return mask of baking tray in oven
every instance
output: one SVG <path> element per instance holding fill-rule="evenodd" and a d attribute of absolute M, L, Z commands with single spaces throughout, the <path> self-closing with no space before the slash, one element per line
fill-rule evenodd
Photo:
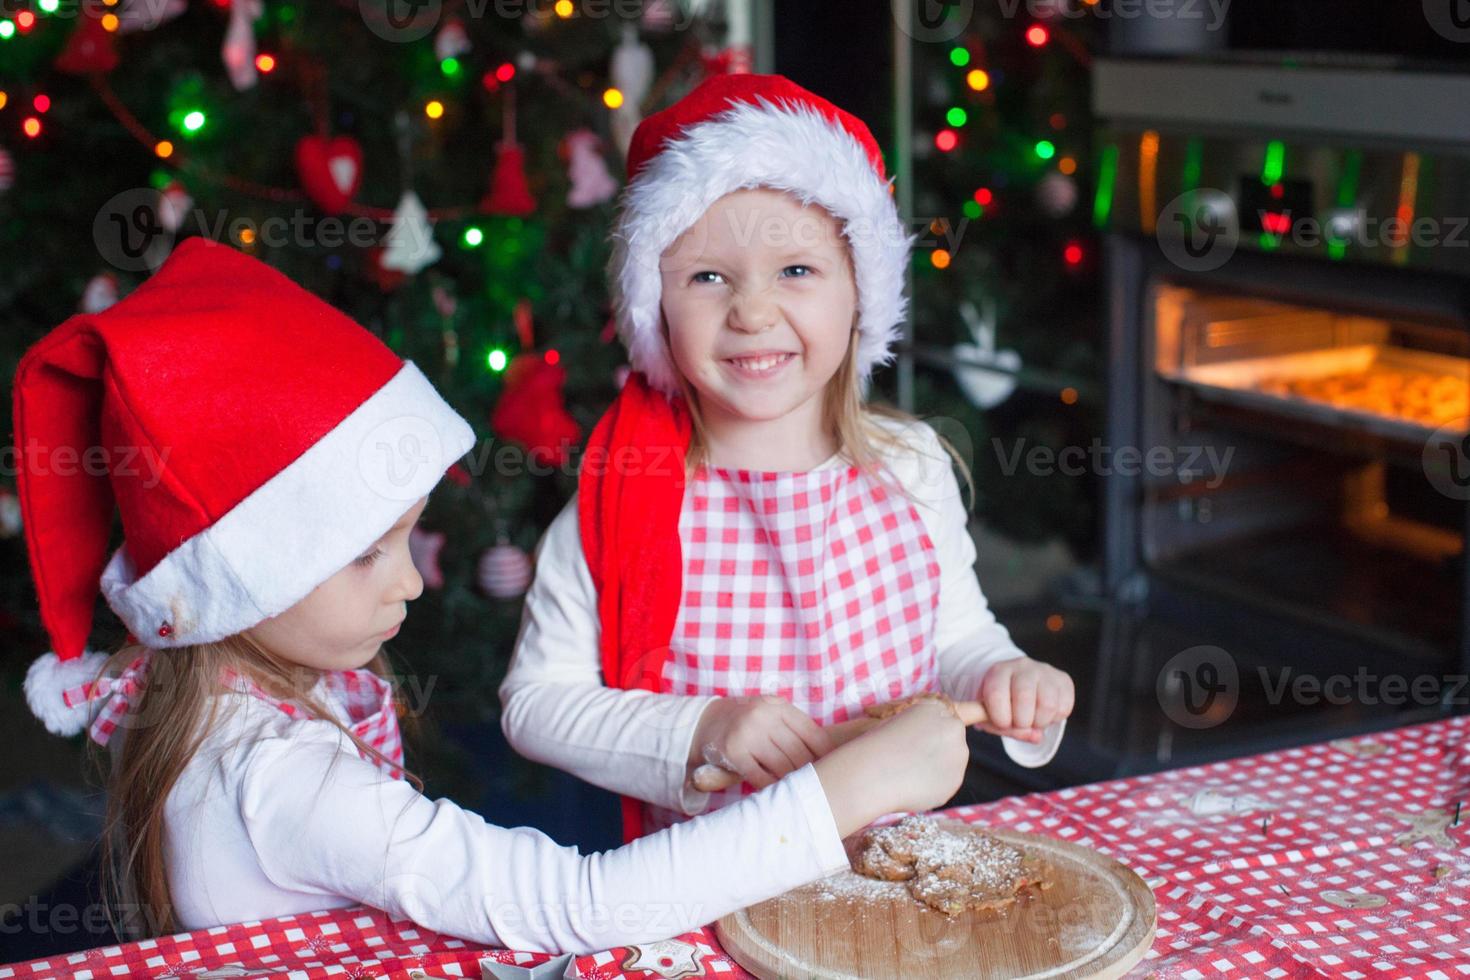
<path fill-rule="evenodd" d="M 1470 383 L 1470 361 L 1455 357 L 1385 345 L 1363 344 L 1195 366 L 1160 372 L 1162 377 L 1195 390 L 1201 398 L 1315 422 L 1338 428 L 1353 428 L 1389 438 L 1422 442 L 1432 433 L 1446 424 L 1459 431 L 1470 431 L 1470 415 L 1449 413 L 1433 424 L 1395 414 L 1390 406 L 1375 408 L 1341 405 L 1306 395 L 1265 390 L 1273 381 L 1320 382 L 1334 378 L 1361 377 L 1379 368 Z"/>

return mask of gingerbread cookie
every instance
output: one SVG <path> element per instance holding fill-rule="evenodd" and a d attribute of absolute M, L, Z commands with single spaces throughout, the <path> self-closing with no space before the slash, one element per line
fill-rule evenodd
<path fill-rule="evenodd" d="M 1027 886 L 1049 887 L 1044 866 L 1038 859 L 997 838 L 986 835 L 945 830 L 930 817 L 910 816 L 894 825 L 870 829 L 857 840 L 852 867 L 859 874 L 887 881 L 906 881 L 913 898 L 950 917 L 968 910 L 1007 907 Z"/>

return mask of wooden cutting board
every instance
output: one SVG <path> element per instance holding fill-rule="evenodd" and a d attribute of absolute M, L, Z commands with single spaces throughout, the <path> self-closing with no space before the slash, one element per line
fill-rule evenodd
<path fill-rule="evenodd" d="M 916 902 L 901 883 L 877 883 L 847 871 L 719 919 L 715 931 L 726 953 L 761 980 L 847 980 L 851 978 L 1024 978 L 1117 978 L 1143 958 L 1155 935 L 1156 919 L 1153 891 L 1134 873 L 1114 860 L 1081 846 L 1036 835 L 941 820 L 945 828 L 990 835 L 1039 854 L 1051 865 L 1053 886 L 1039 892 L 1032 888 L 1008 909 L 967 912 L 951 919 Z"/>

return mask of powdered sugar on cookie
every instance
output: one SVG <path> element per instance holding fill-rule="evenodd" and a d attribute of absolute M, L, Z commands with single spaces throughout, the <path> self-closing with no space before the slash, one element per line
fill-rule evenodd
<path fill-rule="evenodd" d="M 969 909 L 1006 907 L 1029 885 L 1047 887 L 1041 862 L 996 837 L 979 833 L 949 831 L 927 816 L 909 816 L 894 825 L 870 829 L 855 842 L 853 868 L 860 875 L 890 883 L 905 882 L 912 896 L 931 908 L 952 916 Z"/>

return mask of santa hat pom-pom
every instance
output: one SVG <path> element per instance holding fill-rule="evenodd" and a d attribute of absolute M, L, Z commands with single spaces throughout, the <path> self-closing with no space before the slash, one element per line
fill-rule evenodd
<path fill-rule="evenodd" d="M 78 733 L 87 724 L 93 703 L 83 701 L 74 706 L 67 706 L 62 696 L 64 691 L 95 680 L 109 656 L 99 652 L 85 652 L 79 657 L 62 660 L 53 652 L 48 652 L 33 662 L 27 672 L 24 689 L 28 705 L 33 714 L 43 722 L 48 731 L 56 735 L 69 736 Z"/>

